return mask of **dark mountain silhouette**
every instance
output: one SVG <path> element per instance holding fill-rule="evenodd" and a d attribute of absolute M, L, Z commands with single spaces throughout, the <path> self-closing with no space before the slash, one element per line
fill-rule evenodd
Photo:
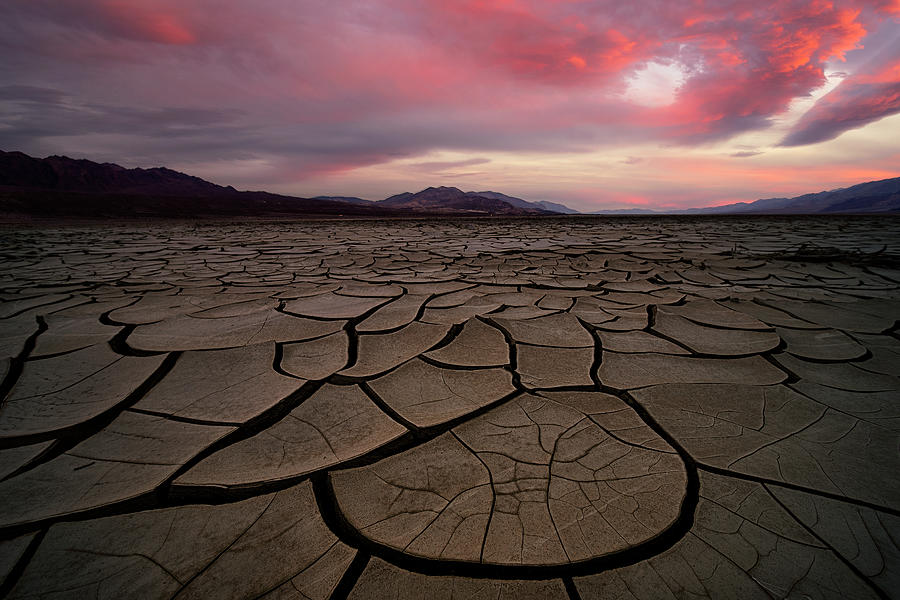
<path fill-rule="evenodd" d="M 466 192 L 454 187 L 431 187 L 416 193 L 405 192 L 377 202 L 346 196 L 294 197 L 259 191 L 240 191 L 166 168 L 130 169 L 114 164 L 57 156 L 37 159 L 20 152 L 0 152 L 0 214 L 21 218 L 192 218 L 348 216 L 498 215 L 509 216 L 545 215 L 576 212 L 563 205 L 546 201 L 532 202 L 497 192 Z M 900 213 L 900 181 L 899 177 L 789 198 L 771 198 L 722 206 L 671 211 L 653 211 L 641 208 L 597 211 L 590 214 L 799 214 Z"/>
<path fill-rule="evenodd" d="M 791 198 L 774 198 L 762 199 L 751 202 L 743 202 L 714 207 L 705 207 L 666 211 L 657 211 L 641 208 L 594 211 L 590 214 L 727 214 L 791 214 L 900 213 L 900 177 L 894 178 L 863 183 L 846 188 L 807 194 Z"/>
<path fill-rule="evenodd" d="M 219 186 L 198 178 L 162 167 L 147 169 L 128 169 L 112 163 L 98 163 L 83 159 L 73 159 L 62 156 L 51 156 L 44 159 L 36 159 L 20 152 L 0 152 L 0 186 L 16 186 L 89 193 L 108 193 L 149 195 L 212 196 L 237 192 L 232 188 Z"/>
<path fill-rule="evenodd" d="M 807 194 L 791 198 L 769 198 L 747 203 L 737 203 L 717 207 L 690 209 L 683 212 L 689 213 L 722 214 L 760 213 L 773 214 L 866 213 L 891 212 L 900 212 L 900 177 L 863 183 L 846 188 Z"/>
<path fill-rule="evenodd" d="M 416 193 L 404 193 L 395 195 L 378 202 L 380 206 L 406 209 L 419 212 L 441 213 L 446 212 L 463 212 L 483 214 L 508 215 L 526 215 L 553 214 L 553 211 L 538 208 L 518 207 L 504 200 L 488 197 L 481 194 L 466 192 L 454 187 L 431 187 Z"/>
<path fill-rule="evenodd" d="M 353 197 L 298 198 L 259 191 L 239 191 L 230 186 L 223 187 L 196 177 L 165 168 L 131 169 L 114 164 L 57 156 L 40 159 L 18 152 L 0 152 L 0 213 L 28 218 L 150 218 L 155 217 L 178 218 L 251 217 L 281 218 L 314 216 L 402 216 L 430 214 L 453 215 L 527 215 L 551 214 L 545 210 L 517 208 L 503 201 L 465 193 L 455 188 L 429 188 L 416 194 L 401 194 L 380 202 L 372 202 Z"/>
<path fill-rule="evenodd" d="M 144 218 L 157 217 L 180 218 L 231 217 L 285 217 L 311 215 L 335 216 L 344 214 L 381 216 L 400 214 L 396 211 L 359 206 L 343 202 L 299 198 L 255 191 L 237 191 L 232 186 L 223 187 L 196 177 L 165 168 L 130 169 L 114 164 L 57 156 L 38 160 L 20 152 L 0 152 L 0 212 L 38 218 L 74 217 L 83 218 Z"/>
<path fill-rule="evenodd" d="M 415 194 L 411 192 L 403 192 L 389 197 L 378 202 L 386 205 L 397 204 L 401 203 L 401 202 L 414 196 Z"/>
<path fill-rule="evenodd" d="M 489 191 L 484 191 L 480 192 L 468 192 L 483 197 L 501 200 L 520 208 L 531 208 L 564 214 L 579 214 L 579 212 L 562 204 L 546 201 L 529 201 L 497 192 Z"/>

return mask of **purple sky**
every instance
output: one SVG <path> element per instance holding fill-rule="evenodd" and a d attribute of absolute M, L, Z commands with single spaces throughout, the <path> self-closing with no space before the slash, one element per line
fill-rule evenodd
<path fill-rule="evenodd" d="M 59 154 L 142 167 L 164 165 L 227 185 L 302 195 L 355 195 L 375 199 L 432 185 L 453 185 L 468 190 L 496 190 L 534 200 L 560 201 L 582 210 L 640 205 L 650 207 L 698 206 L 817 191 L 900 174 L 900 0 L 763 2 L 746 0 L 686 1 L 526 0 L 259 0 L 4 0 L 0 14 L 0 148 L 41 156 Z"/>

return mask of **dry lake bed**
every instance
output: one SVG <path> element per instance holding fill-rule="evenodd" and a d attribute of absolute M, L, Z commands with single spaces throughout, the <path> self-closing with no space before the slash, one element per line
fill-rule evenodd
<path fill-rule="evenodd" d="M 0 594 L 12 598 L 530 598 L 900 598 L 900 220 L 891 217 L 587 218 L 518 220 L 394 221 L 10 227 L 0 230 L 0 398 Z"/>

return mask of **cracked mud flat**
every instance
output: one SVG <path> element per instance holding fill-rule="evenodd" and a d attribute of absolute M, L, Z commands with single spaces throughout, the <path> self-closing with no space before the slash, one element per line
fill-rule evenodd
<path fill-rule="evenodd" d="M 292 223 L 88 227 L 3 230 L 0 275 L 0 596 L 14 598 L 672 598 L 900 598 L 900 269 L 900 224 L 895 218 L 791 218 L 779 219 L 596 219 Z M 866 252 L 886 246 L 882 263 L 798 262 L 787 252 L 806 241 Z"/>

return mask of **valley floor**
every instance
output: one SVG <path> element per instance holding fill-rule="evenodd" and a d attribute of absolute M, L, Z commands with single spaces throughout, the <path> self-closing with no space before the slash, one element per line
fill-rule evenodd
<path fill-rule="evenodd" d="M 44 226 L 2 230 L 0 277 L 0 596 L 121 598 L 624 598 L 739 597 L 886 598 L 900 591 L 900 222 L 889 217 L 568 218 L 553 219 Z"/>

